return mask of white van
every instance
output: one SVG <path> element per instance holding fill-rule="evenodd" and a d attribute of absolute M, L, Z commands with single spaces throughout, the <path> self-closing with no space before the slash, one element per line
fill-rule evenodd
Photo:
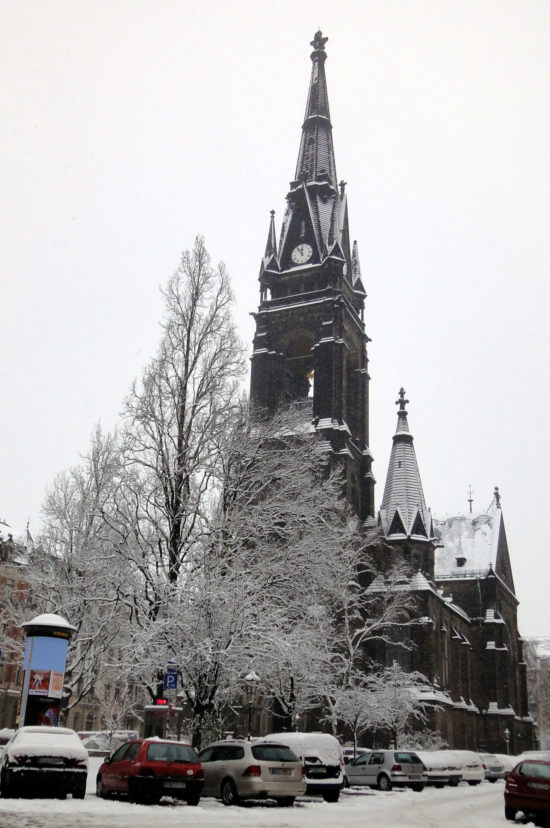
<path fill-rule="evenodd" d="M 289 747 L 300 759 L 304 763 L 307 787 L 306 794 L 313 794 L 320 795 L 328 802 L 338 802 L 340 791 L 344 784 L 344 761 L 341 746 L 337 739 L 331 735 L 322 733 L 289 732 L 287 733 L 272 733 L 261 738 L 265 741 L 276 741 Z"/>

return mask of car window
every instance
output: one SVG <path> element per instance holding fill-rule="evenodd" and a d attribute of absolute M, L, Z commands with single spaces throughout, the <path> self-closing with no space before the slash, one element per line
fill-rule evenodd
<path fill-rule="evenodd" d="M 252 754 L 255 759 L 260 760 L 283 761 L 281 762 L 290 761 L 295 762 L 299 760 L 294 753 L 287 746 L 261 744 L 252 746 Z"/>
<path fill-rule="evenodd" d="M 202 763 L 211 761 L 212 754 L 214 750 L 214 748 L 212 747 L 208 747 L 201 751 L 199 755 L 200 759 Z"/>
<path fill-rule="evenodd" d="M 122 745 L 112 754 L 111 758 L 111 762 L 119 761 L 123 756 L 128 748 L 130 743 L 128 742 Z"/>
<path fill-rule="evenodd" d="M 416 754 L 409 752 L 395 752 L 395 761 L 399 763 L 416 763 L 421 761 Z"/>
<path fill-rule="evenodd" d="M 517 772 L 524 775 L 535 777 L 541 777 L 550 779 L 550 765 L 537 764 L 530 762 L 525 762 L 518 768 Z"/>
<path fill-rule="evenodd" d="M 126 761 L 130 761 L 134 759 L 137 753 L 140 746 L 140 742 L 132 742 L 127 752 L 124 757 Z"/>
<path fill-rule="evenodd" d="M 384 755 L 381 753 L 373 753 L 370 758 L 369 763 L 370 764 L 374 764 L 376 765 L 383 764 L 384 759 Z"/>
<path fill-rule="evenodd" d="M 147 752 L 147 758 L 151 761 L 198 763 L 198 758 L 192 748 L 186 745 L 174 743 L 174 744 L 158 742 L 153 742 L 148 745 Z"/>
<path fill-rule="evenodd" d="M 362 754 L 356 758 L 352 763 L 355 767 L 356 766 L 366 765 L 368 763 L 369 759 L 369 754 Z"/>

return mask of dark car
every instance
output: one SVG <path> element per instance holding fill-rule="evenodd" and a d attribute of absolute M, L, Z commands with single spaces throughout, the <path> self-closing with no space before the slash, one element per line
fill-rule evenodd
<path fill-rule="evenodd" d="M 550 814 L 550 761 L 546 760 L 526 759 L 519 762 L 514 769 L 506 774 L 504 797 L 505 803 L 505 817 L 509 820 L 514 820 L 517 812 L 522 811 L 527 818 L 534 816 L 535 818 L 546 817 Z"/>
<path fill-rule="evenodd" d="M 85 798 L 88 767 L 88 752 L 75 732 L 67 727 L 25 726 L 15 732 L 4 748 L 0 756 L 0 791 L 2 796 L 36 796 L 53 795 L 63 799 L 69 792 L 75 798 Z"/>
<path fill-rule="evenodd" d="M 96 781 L 96 792 L 98 797 L 106 798 L 112 795 L 127 795 L 131 800 L 143 804 L 157 804 L 163 796 L 170 796 L 184 800 L 190 805 L 198 805 L 204 782 L 203 768 L 197 755 L 191 746 L 185 743 L 172 741 L 165 741 L 154 738 L 132 740 L 121 745 L 99 768 Z"/>

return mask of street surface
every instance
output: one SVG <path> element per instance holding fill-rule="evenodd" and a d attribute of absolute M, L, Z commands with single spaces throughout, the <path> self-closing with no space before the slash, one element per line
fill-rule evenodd
<path fill-rule="evenodd" d="M 427 788 L 421 793 L 404 790 L 385 793 L 359 788 L 343 791 L 339 803 L 331 804 L 312 798 L 300 798 L 292 809 L 282 809 L 270 803 L 228 807 L 213 799 L 204 798 L 196 808 L 166 799 L 156 806 L 143 806 L 123 801 L 97 799 L 94 792 L 97 761 L 92 759 L 88 781 L 88 791 L 85 800 L 27 799 L 0 799 L 0 828 L 123 828 L 173 828 L 193 828 L 197 826 L 204 828 L 306 828 L 365 828 L 372 825 L 396 828 L 492 828 L 512 825 L 504 819 L 503 782 L 470 787 L 463 783 L 456 788 L 435 789 Z"/>

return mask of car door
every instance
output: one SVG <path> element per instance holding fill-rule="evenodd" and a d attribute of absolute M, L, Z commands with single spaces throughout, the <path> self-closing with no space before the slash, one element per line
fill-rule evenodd
<path fill-rule="evenodd" d="M 370 754 L 362 754 L 354 759 L 346 768 L 346 776 L 350 785 L 363 785 L 368 784 L 366 771 Z"/>
<path fill-rule="evenodd" d="M 365 767 L 365 780 L 364 784 L 372 785 L 376 785 L 380 769 L 384 762 L 384 753 L 380 751 L 374 751 L 370 756 Z"/>
<path fill-rule="evenodd" d="M 199 757 L 203 768 L 205 780 L 203 790 L 202 792 L 203 796 L 215 796 L 219 789 L 215 787 L 217 774 L 216 773 L 216 767 L 213 761 L 217 746 L 212 746 L 206 748 L 200 752 Z"/>
<path fill-rule="evenodd" d="M 103 768 L 102 774 L 104 786 L 109 790 L 114 791 L 118 791 L 122 790 L 121 786 L 119 771 L 120 762 L 131 744 L 127 742 L 117 748 Z"/>
<path fill-rule="evenodd" d="M 128 792 L 129 780 L 135 773 L 136 767 L 135 761 L 141 742 L 132 742 L 127 750 L 119 762 L 117 770 L 119 787 L 117 788 L 122 792 Z"/>

